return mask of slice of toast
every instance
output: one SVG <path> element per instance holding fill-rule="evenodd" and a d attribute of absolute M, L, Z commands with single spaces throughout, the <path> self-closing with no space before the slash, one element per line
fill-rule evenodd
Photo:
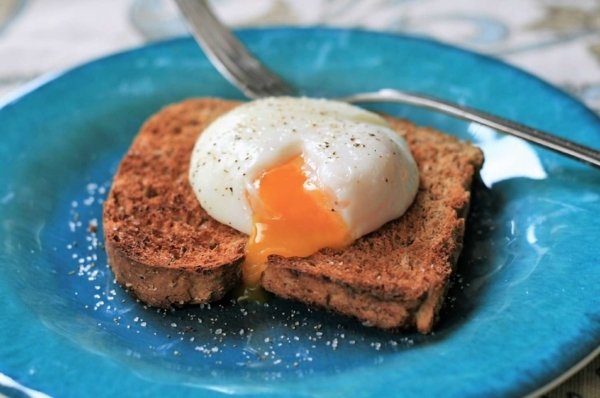
<path fill-rule="evenodd" d="M 263 287 L 279 296 L 317 305 L 357 318 L 365 323 L 383 328 L 415 328 L 424 333 L 430 332 L 443 301 L 451 273 L 461 250 L 465 219 L 468 209 L 471 183 L 483 162 L 481 151 L 469 144 L 427 128 L 416 127 L 412 123 L 388 117 L 390 123 L 407 141 L 420 170 L 420 187 L 415 201 L 404 215 L 342 250 L 325 249 L 307 258 L 287 258 L 271 256 L 262 280 Z M 166 107 L 144 125 L 121 164 L 104 207 L 104 228 L 107 253 L 117 281 L 127 287 L 144 302 L 159 307 L 207 302 L 219 299 L 238 282 L 247 237 L 209 217 L 199 204 L 188 183 L 188 168 L 192 149 L 199 133 L 217 117 L 239 103 L 210 99 L 194 99 Z"/>
<path fill-rule="evenodd" d="M 146 122 L 119 166 L 103 210 L 103 223 L 108 261 L 119 283 L 127 287 L 142 301 L 150 305 L 159 307 L 210 302 L 222 298 L 239 280 L 247 237 L 233 229 L 214 220 L 201 208 L 189 184 L 188 171 L 192 150 L 199 133 L 218 116 L 238 104 L 206 99 L 192 100 L 165 108 Z"/>

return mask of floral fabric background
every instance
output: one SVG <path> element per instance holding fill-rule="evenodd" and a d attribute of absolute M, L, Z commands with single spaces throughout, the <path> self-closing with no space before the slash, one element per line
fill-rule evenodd
<path fill-rule="evenodd" d="M 429 36 L 445 42 L 494 56 L 528 71 L 560 87 L 578 97 L 596 112 L 600 112 L 600 2 L 593 0 L 452 0 L 253 0 L 250 8 L 248 0 L 212 0 L 218 14 L 233 27 L 276 25 L 320 25 L 356 27 Z M 96 57 L 151 41 L 183 34 L 187 31 L 171 0 L 0 0 L 0 98 L 9 96 L 31 80 L 43 74 L 56 72 Z M 545 396 L 549 397 L 584 398 L 600 397 L 600 357 Z"/>

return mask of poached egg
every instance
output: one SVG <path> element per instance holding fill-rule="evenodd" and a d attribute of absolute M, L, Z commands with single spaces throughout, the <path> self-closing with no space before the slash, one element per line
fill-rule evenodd
<path fill-rule="evenodd" d="M 279 97 L 259 99 L 240 105 L 217 119 L 199 136 L 192 153 L 189 176 L 191 185 L 201 205 L 211 217 L 249 235 L 243 272 L 245 286 L 257 286 L 269 255 L 289 257 L 306 257 L 323 248 L 342 248 L 362 236 L 401 216 L 411 204 L 417 192 L 419 179 L 417 166 L 405 141 L 379 115 L 345 103 L 320 99 Z"/>

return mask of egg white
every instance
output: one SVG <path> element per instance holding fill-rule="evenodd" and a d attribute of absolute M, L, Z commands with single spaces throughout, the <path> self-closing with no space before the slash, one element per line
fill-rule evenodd
<path fill-rule="evenodd" d="M 406 143 L 401 136 L 391 129 L 383 118 L 371 112 L 345 103 L 320 99 L 279 97 L 261 99 L 243 104 L 215 120 L 200 136 L 195 145 L 190 164 L 190 183 L 202 207 L 215 219 L 249 235 L 252 229 L 252 211 L 247 197 L 258 195 L 253 182 L 265 171 L 302 153 L 309 183 L 326 193 L 334 200 L 334 210 L 339 212 L 347 227 L 351 237 L 355 239 L 402 215 L 413 201 L 417 191 L 419 178 L 416 164 Z"/>

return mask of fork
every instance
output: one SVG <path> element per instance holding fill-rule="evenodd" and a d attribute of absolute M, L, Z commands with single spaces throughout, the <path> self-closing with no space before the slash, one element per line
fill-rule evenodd
<path fill-rule="evenodd" d="M 259 62 L 215 15 L 205 0 L 174 0 L 187 20 L 195 38 L 215 68 L 235 86 L 241 90 L 247 97 L 253 99 L 270 96 L 297 95 L 298 91 L 284 81 Z"/>
<path fill-rule="evenodd" d="M 298 95 L 298 91 L 258 61 L 217 17 L 208 5 L 206 0 L 174 0 L 188 23 L 196 40 L 217 70 L 228 80 L 249 98 L 254 99 L 270 96 L 291 96 Z M 390 102 L 407 104 L 437 111 L 486 126 L 520 138 L 572 158 L 600 168 L 600 151 L 525 125 L 475 109 L 432 97 L 388 88 L 373 92 L 359 93 L 337 99 L 351 103 L 379 103 Z"/>

